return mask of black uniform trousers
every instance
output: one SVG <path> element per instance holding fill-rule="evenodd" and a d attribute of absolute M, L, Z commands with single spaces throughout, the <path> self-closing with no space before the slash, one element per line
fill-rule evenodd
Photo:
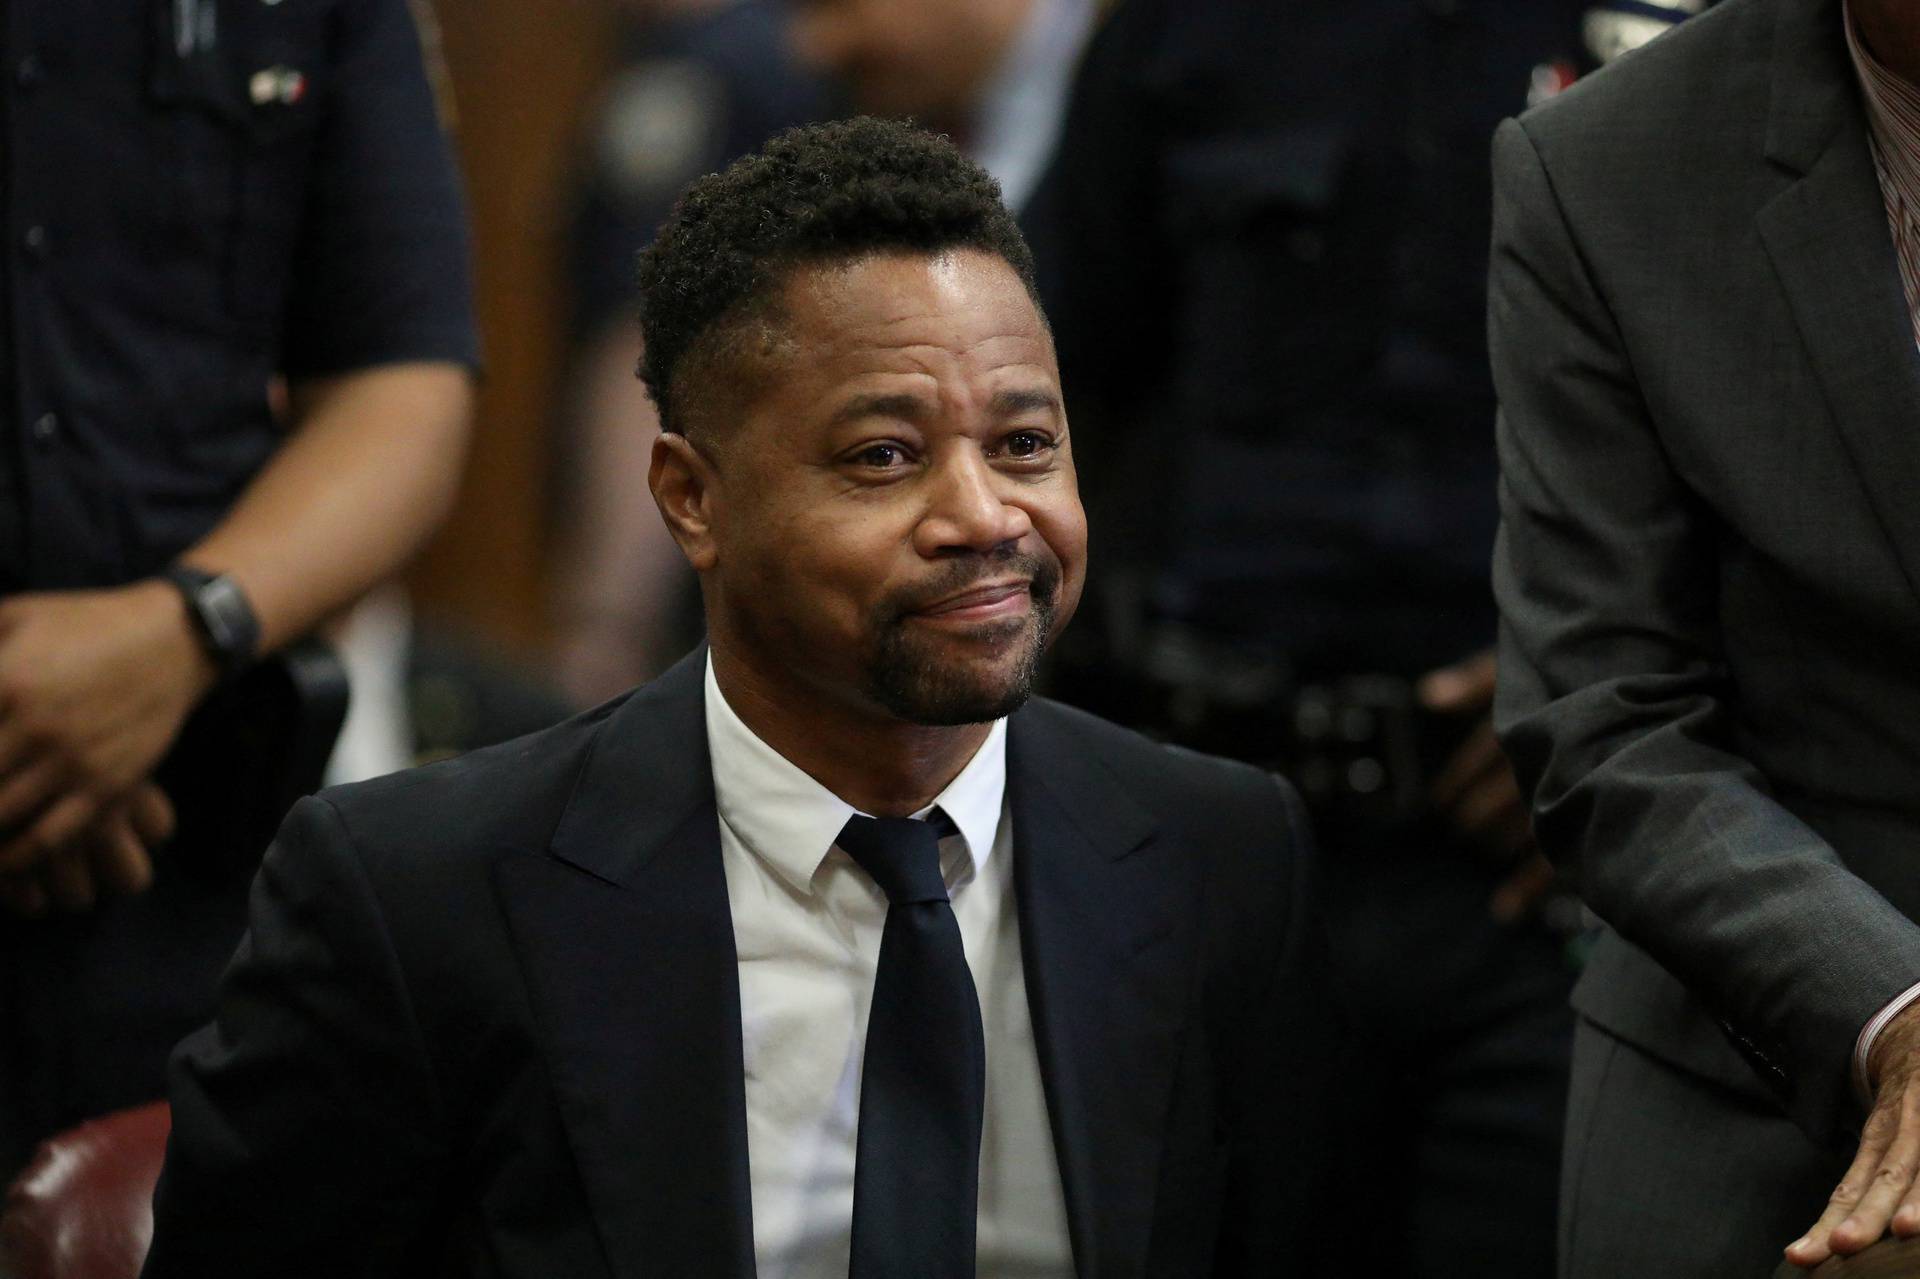
<path fill-rule="evenodd" d="M 1553 1276 L 1556 1204 L 1573 1021 L 1568 999 L 1575 974 L 1563 937 L 1540 922 L 1496 923 L 1486 907 L 1502 873 L 1436 829 L 1384 845 L 1344 846 L 1329 832 L 1321 837 L 1323 896 L 1337 977 L 1361 1043 L 1356 1061 L 1336 1228 L 1351 1242 L 1341 1253 L 1357 1273 L 1440 1277 Z"/>

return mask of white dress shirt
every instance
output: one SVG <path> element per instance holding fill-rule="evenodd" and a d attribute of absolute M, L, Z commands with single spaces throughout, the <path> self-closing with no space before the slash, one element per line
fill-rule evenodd
<path fill-rule="evenodd" d="M 888 904 L 883 894 L 833 841 L 855 810 L 758 738 L 727 704 L 708 662 L 705 707 L 725 874 L 738 956 L 754 1242 L 759 1279 L 844 1279 L 848 1272 L 860 1079 L 869 1007 Z M 1015 1279 L 1072 1275 L 1063 1193 L 1048 1120 L 1026 995 L 1012 877 L 1014 851 L 1005 797 L 1005 721 L 999 721 L 975 757 L 935 801 L 960 831 L 941 841 L 941 863 L 981 1006 L 987 1052 L 978 1213 L 978 1275 Z"/>

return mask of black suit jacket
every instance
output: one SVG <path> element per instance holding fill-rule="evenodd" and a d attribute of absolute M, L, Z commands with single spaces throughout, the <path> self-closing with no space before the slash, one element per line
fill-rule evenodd
<path fill-rule="evenodd" d="M 1808 1134 L 1844 1150 L 1861 1115 L 1848 1080 L 1854 1038 L 1877 1009 L 1920 976 L 1920 392 L 1920 364 L 1837 0 L 1727 0 L 1500 131 L 1490 321 L 1500 399 L 1503 521 L 1494 579 L 1504 617 L 1500 712 L 1507 749 L 1534 798 L 1539 838 L 1609 925 L 1575 995 L 1586 1016 L 1667 1063 L 1768 1099 L 1718 1022 Z"/>
<path fill-rule="evenodd" d="M 413 1276 L 434 1270 L 506 1276 L 748 1276 L 753 1269 L 737 964 L 705 738 L 699 655 L 648 687 L 550 731 L 452 761 L 303 801 L 268 854 L 215 1023 L 183 1044 L 172 1066 L 173 1129 L 146 1276 Z M 1008 749 L 1017 892 L 1028 992 L 1079 1276 L 1274 1274 L 1309 1235 L 1332 1045 L 1298 807 L 1284 784 L 1246 767 L 1166 748 L 1054 703 L 1034 702 L 1011 720 Z"/>

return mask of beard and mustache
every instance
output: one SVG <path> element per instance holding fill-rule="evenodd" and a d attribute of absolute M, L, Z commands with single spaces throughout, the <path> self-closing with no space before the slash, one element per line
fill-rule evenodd
<path fill-rule="evenodd" d="M 864 664 L 869 694 L 892 715 L 916 725 L 940 727 L 990 722 L 1012 713 L 1030 697 L 1040 660 L 1051 632 L 1062 569 L 1054 559 L 1011 550 L 955 560 L 932 580 L 883 600 L 875 611 L 872 647 Z M 1011 670 L 996 665 L 988 671 L 952 660 L 938 637 L 916 632 L 908 616 L 979 584 L 1016 575 L 1028 578 L 1031 606 L 1025 616 L 981 623 L 973 638 L 998 650 L 1015 649 Z"/>

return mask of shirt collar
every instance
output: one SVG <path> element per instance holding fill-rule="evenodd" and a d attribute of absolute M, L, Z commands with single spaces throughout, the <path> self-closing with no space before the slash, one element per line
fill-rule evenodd
<path fill-rule="evenodd" d="M 1862 43 L 1848 5 L 1844 23 L 1849 51 L 1864 95 L 1877 159 L 1911 214 L 1911 202 L 1920 197 L 1920 89 L 1882 65 Z"/>
<path fill-rule="evenodd" d="M 842 827 L 857 811 L 758 737 L 731 708 L 718 686 L 709 655 L 705 675 L 705 714 L 717 810 L 722 821 L 743 845 L 797 891 L 808 894 Z M 966 766 L 919 817 L 938 807 L 952 820 L 960 836 L 942 841 L 942 870 L 950 890 L 975 877 L 991 856 L 1004 813 L 1006 720 L 995 721 L 985 742 Z"/>

